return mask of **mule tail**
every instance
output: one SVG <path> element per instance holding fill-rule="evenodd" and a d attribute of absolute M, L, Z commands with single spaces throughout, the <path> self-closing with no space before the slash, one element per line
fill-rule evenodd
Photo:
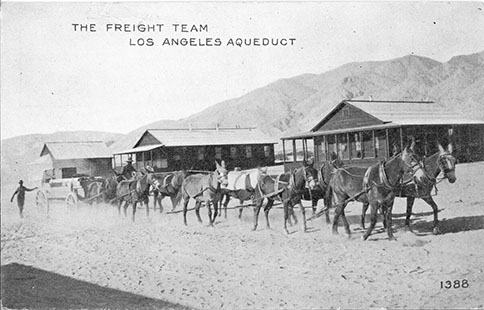
<path fill-rule="evenodd" d="M 173 198 L 171 199 L 172 203 L 173 207 L 172 205 L 173 210 L 181 203 L 183 196 L 183 187 L 179 189 L 177 195 Z"/>

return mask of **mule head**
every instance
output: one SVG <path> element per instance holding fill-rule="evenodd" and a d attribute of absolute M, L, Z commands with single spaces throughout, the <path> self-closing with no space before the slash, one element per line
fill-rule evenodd
<path fill-rule="evenodd" d="M 225 163 L 223 160 L 221 165 L 216 161 L 215 160 L 216 166 L 217 180 L 223 187 L 227 187 L 228 185 L 228 172 L 226 168 Z"/>
<path fill-rule="evenodd" d="M 438 145 L 440 154 L 439 155 L 438 163 L 439 167 L 439 169 L 444 173 L 444 177 L 448 179 L 450 183 L 454 183 L 456 181 L 455 170 L 455 166 L 456 160 L 453 156 L 452 154 L 453 148 L 451 144 L 448 145 L 447 150 L 445 150 L 439 143 Z"/>
<path fill-rule="evenodd" d="M 423 166 L 420 159 L 419 159 L 414 151 L 415 141 L 412 141 L 411 147 L 406 147 L 403 151 L 401 155 L 402 163 L 402 172 L 412 174 L 417 181 L 422 182 L 426 175 L 425 170 L 424 172 Z"/>
<path fill-rule="evenodd" d="M 318 171 L 314 168 L 312 164 L 310 165 L 304 165 L 303 167 L 304 179 L 306 183 L 312 191 L 317 185 L 318 181 Z"/>

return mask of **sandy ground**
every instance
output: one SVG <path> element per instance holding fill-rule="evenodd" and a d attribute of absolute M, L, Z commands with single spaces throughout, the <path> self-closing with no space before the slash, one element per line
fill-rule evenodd
<path fill-rule="evenodd" d="M 12 192 L 2 193 L 1 218 L 1 265 L 16 263 L 26 265 L 102 286 L 201 309 L 314 309 L 345 308 L 484 308 L 484 200 L 482 196 L 484 163 L 458 165 L 456 171 L 458 179 L 454 185 L 445 181 L 439 184 L 439 192 L 435 199 L 440 209 L 442 235 L 431 235 L 432 219 L 431 208 L 420 200 L 416 200 L 412 222 L 413 233 L 403 231 L 405 200 L 397 198 L 394 210 L 394 225 L 397 241 L 389 241 L 380 221 L 375 232 L 366 243 L 361 240 L 362 231 L 358 225 L 361 205 L 353 203 L 346 208 L 353 235 L 347 239 L 341 226 L 339 236 L 333 236 L 322 218 L 309 223 L 310 233 L 303 233 L 300 224 L 291 228 L 291 235 L 284 234 L 282 227 L 282 210 L 278 208 L 271 210 L 272 229 L 266 229 L 261 211 L 259 230 L 251 232 L 253 217 L 252 209 L 245 209 L 242 221 L 237 220 L 238 210 L 229 210 L 228 218 L 219 217 L 214 228 L 198 223 L 193 210 L 189 215 L 187 228 L 183 224 L 182 214 L 166 214 L 171 208 L 169 200 L 164 200 L 165 213 L 151 210 L 148 217 L 145 209 L 140 209 L 135 222 L 118 214 L 115 208 L 105 205 L 94 207 L 83 205 L 77 210 L 69 210 L 61 204 L 54 205 L 48 216 L 33 205 L 34 194 L 28 195 L 24 220 L 18 217 L 16 206 L 8 201 Z M 469 283 L 467 288 L 441 288 L 441 281 L 449 280 Z M 207 223 L 207 210 L 202 208 L 202 217 Z"/>

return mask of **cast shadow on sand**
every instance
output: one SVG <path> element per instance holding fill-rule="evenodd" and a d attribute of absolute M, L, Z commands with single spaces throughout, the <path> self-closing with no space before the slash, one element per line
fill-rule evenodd
<path fill-rule="evenodd" d="M 1 294 L 2 306 L 11 309 L 171 309 L 184 310 L 190 308 L 160 300 L 151 298 L 101 286 L 25 265 L 12 263 L 1 267 Z"/>

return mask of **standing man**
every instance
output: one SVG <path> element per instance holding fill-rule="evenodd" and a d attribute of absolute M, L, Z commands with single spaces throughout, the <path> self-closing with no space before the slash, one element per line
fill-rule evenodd
<path fill-rule="evenodd" d="M 12 203 L 14 198 L 18 193 L 17 200 L 20 214 L 20 218 L 23 218 L 23 211 L 25 199 L 25 192 L 28 191 L 32 191 L 37 189 L 37 187 L 30 189 L 23 186 L 23 180 L 20 180 L 19 182 L 19 186 L 13 194 L 11 200 Z"/>

